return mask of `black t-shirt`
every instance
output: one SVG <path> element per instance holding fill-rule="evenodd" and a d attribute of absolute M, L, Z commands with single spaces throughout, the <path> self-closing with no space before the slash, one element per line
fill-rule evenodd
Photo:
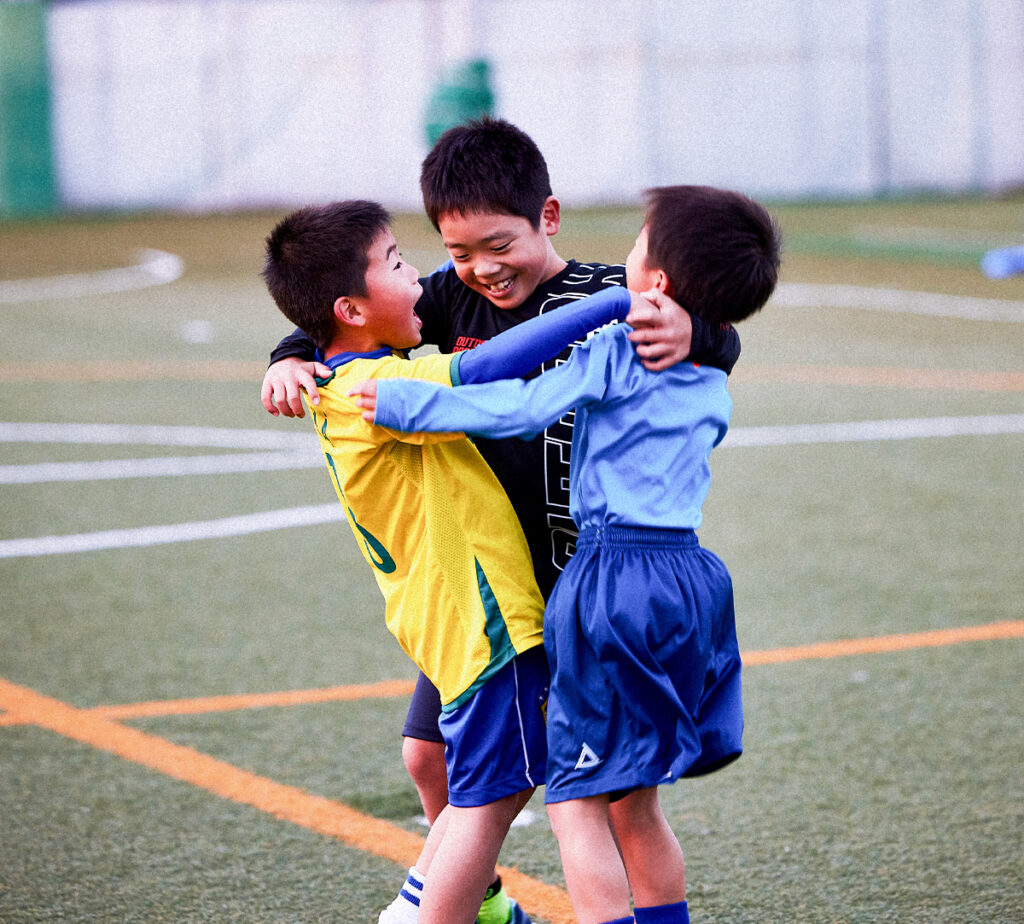
<path fill-rule="evenodd" d="M 475 438 L 474 442 L 504 488 L 518 516 L 531 551 L 537 582 L 546 600 L 560 572 L 574 552 L 577 531 L 569 512 L 569 455 L 572 437 L 572 413 L 531 440 L 513 438 L 494 440 Z M 512 310 L 499 308 L 461 282 L 452 267 L 420 280 L 424 291 L 415 309 L 422 321 L 423 344 L 438 346 L 442 352 L 457 352 L 474 347 L 536 315 L 561 307 L 611 285 L 625 285 L 624 265 L 585 264 L 570 260 L 564 270 L 538 287 L 522 305 Z M 739 339 L 733 327 L 718 327 L 694 317 L 690 360 L 730 371 L 739 355 Z M 272 363 L 290 356 L 314 359 L 315 346 L 298 330 L 280 343 L 271 356 Z M 559 356 L 525 377 L 531 378 L 567 359 L 571 346 Z"/>

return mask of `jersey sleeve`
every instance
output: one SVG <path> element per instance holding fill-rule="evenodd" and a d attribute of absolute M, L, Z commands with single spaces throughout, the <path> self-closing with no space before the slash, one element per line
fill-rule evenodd
<path fill-rule="evenodd" d="M 533 380 L 510 379 L 469 385 L 454 389 L 427 382 L 395 379 L 378 382 L 375 424 L 399 431 L 460 431 L 494 439 L 516 436 L 533 437 L 574 407 L 599 400 L 606 392 L 610 338 L 598 336 L 575 348 L 568 362 Z"/>
<path fill-rule="evenodd" d="M 472 350 L 455 354 L 452 363 L 452 379 L 454 385 L 466 385 L 521 377 L 563 351 L 566 346 L 584 338 L 590 333 L 615 321 L 623 321 L 630 309 L 631 301 L 628 290 L 615 286 L 581 299 L 577 304 L 539 315 L 502 333 Z"/>
<path fill-rule="evenodd" d="M 693 315 L 691 319 L 692 326 L 691 347 L 687 360 L 700 365 L 705 365 L 720 369 L 730 374 L 740 354 L 740 338 L 735 328 L 731 325 L 714 324 L 701 317 Z"/>

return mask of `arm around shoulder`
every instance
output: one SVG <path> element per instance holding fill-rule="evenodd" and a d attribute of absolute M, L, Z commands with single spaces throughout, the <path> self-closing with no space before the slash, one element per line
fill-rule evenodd
<path fill-rule="evenodd" d="M 304 417 L 305 413 L 302 400 L 302 391 L 306 393 L 311 404 L 315 405 L 319 403 L 319 393 L 316 378 L 327 379 L 332 373 L 330 367 L 318 362 L 304 360 L 297 357 L 287 357 L 272 364 L 265 374 L 261 390 L 261 400 L 265 410 L 273 416 Z"/>

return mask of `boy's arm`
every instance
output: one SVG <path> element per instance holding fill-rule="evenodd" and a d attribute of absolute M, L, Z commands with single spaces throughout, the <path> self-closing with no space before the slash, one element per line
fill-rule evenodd
<path fill-rule="evenodd" d="M 634 329 L 629 339 L 636 345 L 637 354 L 644 366 L 651 371 L 661 371 L 684 360 L 721 369 L 729 374 L 738 359 L 740 351 L 739 335 L 731 325 L 723 327 L 691 315 L 666 294 L 654 292 L 646 294 L 653 306 L 638 305 L 625 319 Z"/>
<path fill-rule="evenodd" d="M 453 388 L 422 380 L 378 378 L 375 382 L 363 382 L 351 392 L 366 419 L 394 431 L 466 432 L 493 438 L 534 435 L 559 419 L 570 409 L 600 399 L 606 390 L 609 359 L 609 340 L 596 337 L 574 350 L 568 362 L 532 380 L 510 379 Z"/>
<path fill-rule="evenodd" d="M 297 329 L 281 340 L 271 353 L 271 363 L 265 374 L 261 389 L 261 401 L 266 411 L 273 416 L 304 417 L 302 391 L 306 393 L 311 404 L 315 406 L 319 403 L 319 393 L 315 379 L 330 377 L 330 368 L 316 361 L 317 351 L 314 343 L 301 329 Z"/>
<path fill-rule="evenodd" d="M 455 354 L 452 363 L 452 381 L 455 386 L 522 377 L 561 352 L 566 346 L 584 338 L 590 333 L 615 321 L 622 321 L 640 297 L 619 286 L 612 286 L 581 300 L 576 304 L 537 316 L 502 333 L 472 350 Z"/>
<path fill-rule="evenodd" d="M 693 322 L 689 360 L 694 363 L 718 368 L 730 374 L 740 355 L 740 338 L 735 328 L 730 324 L 715 324 L 697 316 Z"/>
<path fill-rule="evenodd" d="M 317 357 L 316 347 L 312 340 L 301 329 L 296 328 L 292 333 L 283 338 L 271 352 L 270 361 L 271 365 L 283 359 L 296 356 L 304 361 L 315 361 Z"/>
<path fill-rule="evenodd" d="M 306 393 L 311 405 L 317 405 L 320 399 L 316 378 L 328 378 L 332 372 L 328 367 L 317 361 L 317 352 L 314 342 L 301 330 L 297 328 L 292 333 L 281 340 L 271 353 L 271 363 L 265 374 L 261 389 L 261 401 L 266 411 L 273 416 L 304 417 L 305 413 L 302 400 L 302 391 Z"/>
<path fill-rule="evenodd" d="M 621 287 L 613 286 L 580 300 L 578 304 L 540 315 L 501 334 L 473 350 L 454 354 L 451 369 L 453 385 L 463 385 L 523 376 L 558 354 L 567 346 L 597 329 L 624 318 L 640 297 Z M 321 364 L 304 361 L 304 343 L 315 353 L 315 347 L 298 329 L 279 344 L 272 357 L 283 356 L 269 368 L 265 376 L 261 396 L 264 407 L 271 415 L 303 416 L 301 390 L 305 391 L 311 404 L 315 406 L 320 400 L 314 377 L 328 378 L 331 371 Z"/>

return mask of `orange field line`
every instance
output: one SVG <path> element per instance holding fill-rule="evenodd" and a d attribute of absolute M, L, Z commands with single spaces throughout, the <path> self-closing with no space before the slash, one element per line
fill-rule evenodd
<path fill-rule="evenodd" d="M 414 864 L 424 840 L 394 824 L 367 816 L 339 803 L 246 771 L 205 754 L 113 721 L 114 717 L 123 718 L 356 699 L 372 696 L 394 696 L 410 694 L 412 681 L 393 681 L 307 691 L 216 697 L 80 709 L 0 678 L 0 725 L 32 724 L 97 748 L 225 798 L 339 840 L 348 845 L 406 867 Z M 971 642 L 1024 637 L 1024 620 L 821 643 L 743 653 L 744 665 L 751 666 L 909 650 Z M 515 869 L 501 867 L 500 873 L 526 909 L 557 924 L 568 924 L 575 919 L 566 891 L 520 873 Z"/>
<path fill-rule="evenodd" d="M 412 694 L 415 684 L 414 680 L 391 680 L 370 683 L 304 690 L 249 694 L 226 695 L 198 698 L 156 701 L 94 707 L 89 712 L 111 720 L 203 713 L 257 708 L 290 706 L 338 701 L 350 701 L 368 698 L 392 698 Z"/>
<path fill-rule="evenodd" d="M 356 700 L 367 698 L 388 698 L 412 695 L 414 680 L 393 680 L 372 683 L 293 691 L 229 695 L 99 706 L 81 710 L 103 718 L 114 720 L 179 715 Z M 818 643 L 742 653 L 744 667 L 787 663 L 795 661 L 892 652 L 973 642 L 1024 637 L 1024 621 L 1007 621 L 981 625 Z M 0 715 L 0 726 L 19 724 L 19 720 L 11 715 Z"/>
<path fill-rule="evenodd" d="M 390 823 L 359 813 L 348 806 L 251 773 L 195 750 L 114 722 L 90 710 L 81 709 L 0 678 L 0 708 L 23 724 L 33 724 L 73 740 L 84 743 L 225 798 L 339 840 L 352 847 L 409 868 L 416 862 L 424 842 L 422 838 Z M 524 908 L 534 914 L 545 917 L 555 924 L 569 924 L 574 920 L 568 896 L 562 889 L 529 877 L 514 869 L 501 867 L 499 872 Z"/>
<path fill-rule="evenodd" d="M 826 659 L 851 655 L 884 653 L 932 647 L 938 647 L 970 642 L 1024 637 L 1024 620 L 998 622 L 981 625 L 827 642 L 760 651 L 744 652 L 742 656 L 743 666 L 776 664 L 811 659 Z"/>

